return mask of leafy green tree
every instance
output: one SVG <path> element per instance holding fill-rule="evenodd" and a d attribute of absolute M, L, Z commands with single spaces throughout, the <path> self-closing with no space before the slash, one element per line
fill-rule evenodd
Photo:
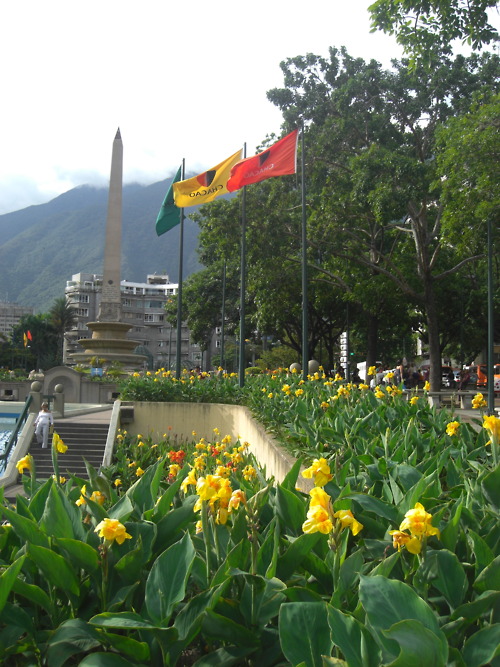
<path fill-rule="evenodd" d="M 429 70 L 419 66 L 409 70 L 406 63 L 394 63 L 394 71 L 384 73 L 378 63 L 353 59 L 343 50 L 330 49 L 330 60 L 311 55 L 289 59 L 283 65 L 285 88 L 268 92 L 269 99 L 280 107 L 287 125 L 296 124 L 301 116 L 308 124 L 308 149 L 312 155 L 308 178 L 313 191 L 311 225 L 315 243 L 331 250 L 332 263 L 330 272 L 338 271 L 338 259 L 362 265 L 367 269 L 364 285 L 376 273 L 389 279 L 405 297 L 412 312 L 423 314 L 428 338 L 431 362 L 431 387 L 439 388 L 441 357 L 439 291 L 446 278 L 474 259 L 474 254 L 461 255 L 450 248 L 450 239 L 443 236 L 442 225 L 443 206 L 440 200 L 440 188 L 436 184 L 435 129 L 448 118 L 467 109 L 473 94 L 485 86 L 494 87 L 498 60 L 492 56 L 449 59 L 443 58 L 439 67 Z"/>
<path fill-rule="evenodd" d="M 32 340 L 30 340 L 26 349 L 29 353 L 26 363 L 36 369 L 41 369 L 46 370 L 58 364 L 58 358 L 57 335 L 52 325 L 48 314 L 38 314 L 36 315 L 26 315 L 22 316 L 19 324 L 13 329 L 12 338 L 13 345 L 20 350 L 24 347 L 24 334 L 29 330 L 31 334 Z"/>
<path fill-rule="evenodd" d="M 55 299 L 50 309 L 49 314 L 50 322 L 55 332 L 57 339 L 57 360 L 61 365 L 63 361 L 63 356 L 64 334 L 76 324 L 77 320 L 75 309 L 67 300 L 64 295 Z"/>
<path fill-rule="evenodd" d="M 369 7 L 373 30 L 379 29 L 391 35 L 395 35 L 397 40 L 404 48 L 405 52 L 421 62 L 431 63 L 442 54 L 451 54 L 453 40 L 459 40 L 470 45 L 475 50 L 479 50 L 485 45 L 498 41 L 498 32 L 491 23 L 488 11 L 492 12 L 497 5 L 496 0 L 377 0 Z"/>

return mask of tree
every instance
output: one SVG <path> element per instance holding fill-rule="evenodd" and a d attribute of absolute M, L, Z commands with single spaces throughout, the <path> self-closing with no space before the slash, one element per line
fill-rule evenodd
<path fill-rule="evenodd" d="M 57 364 L 58 355 L 57 338 L 56 333 L 50 322 L 50 316 L 47 314 L 39 314 L 35 315 L 23 315 L 18 325 L 13 328 L 12 335 L 12 342 L 15 347 L 21 351 L 24 347 L 24 334 L 29 330 L 32 338 L 26 349 L 29 354 L 25 362 L 36 369 L 47 369 Z"/>
<path fill-rule="evenodd" d="M 373 30 L 379 29 L 391 35 L 396 35 L 396 39 L 404 48 L 405 52 L 413 57 L 414 61 L 418 60 L 427 64 L 436 63 L 442 54 L 451 55 L 453 41 L 457 39 L 467 43 L 475 50 L 480 50 L 482 46 L 498 41 L 498 31 L 491 25 L 487 10 L 496 8 L 497 0 L 377 0 L 369 7 Z"/>
<path fill-rule="evenodd" d="M 74 308 L 67 300 L 64 295 L 55 299 L 49 313 L 50 323 L 54 330 L 57 338 L 57 363 L 63 364 L 63 356 L 64 336 L 65 332 L 73 328 L 77 321 L 76 313 Z"/>
<path fill-rule="evenodd" d="M 435 141 L 436 128 L 450 117 L 467 109 L 473 94 L 485 86 L 494 87 L 498 60 L 492 56 L 449 59 L 443 58 L 439 66 L 429 70 L 419 65 L 410 70 L 407 63 L 394 63 L 394 72 L 383 72 L 379 64 L 350 58 L 344 50 L 330 49 L 330 61 L 311 55 L 289 59 L 283 64 L 285 88 L 269 91 L 268 98 L 280 107 L 287 124 L 297 123 L 300 117 L 308 120 L 308 149 L 313 156 L 308 176 L 316 195 L 311 227 L 316 236 L 311 242 L 326 247 L 336 247 L 329 273 L 338 272 L 338 258 L 365 266 L 368 277 L 378 273 L 390 280 L 405 297 L 413 311 L 424 315 L 431 360 L 431 387 L 439 389 L 441 358 L 439 293 L 447 278 L 475 259 L 473 254 L 460 254 L 442 231 L 443 207 L 436 178 Z"/>

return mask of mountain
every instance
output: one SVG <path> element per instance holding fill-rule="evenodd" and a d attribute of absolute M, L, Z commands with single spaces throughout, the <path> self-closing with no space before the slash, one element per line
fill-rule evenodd
<path fill-rule="evenodd" d="M 0 215 L 0 301 L 9 301 L 32 307 L 38 312 L 47 312 L 56 297 L 63 296 L 66 283 L 73 274 L 81 272 L 102 273 L 108 196 L 108 189 L 81 185 L 42 205 L 32 206 L 18 211 Z M 180 225 L 158 238 L 155 229 L 155 221 L 170 182 L 166 180 L 147 186 L 132 184 L 123 186 L 122 258 L 121 279 L 144 283 L 148 274 L 167 273 L 173 283 L 178 281 Z M 197 252 L 198 225 L 186 217 L 184 224 L 184 243 L 183 278 L 200 269 Z"/>

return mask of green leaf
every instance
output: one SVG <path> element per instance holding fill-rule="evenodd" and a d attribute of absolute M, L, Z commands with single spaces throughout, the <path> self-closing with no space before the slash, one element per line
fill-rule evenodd
<path fill-rule="evenodd" d="M 486 591 L 473 601 L 465 603 L 457 608 L 450 617 L 452 620 L 464 618 L 471 622 L 476 620 L 484 614 L 490 613 L 500 599 L 500 591 Z"/>
<path fill-rule="evenodd" d="M 158 549 L 164 550 L 166 547 L 179 540 L 182 535 L 185 528 L 193 522 L 194 513 L 193 509 L 197 496 L 193 494 L 187 497 L 184 501 L 181 507 L 173 509 L 161 519 L 157 525 L 157 537 L 155 546 Z"/>
<path fill-rule="evenodd" d="M 351 493 L 346 496 L 343 496 L 353 500 L 360 504 L 365 511 L 370 512 L 378 516 L 383 517 L 394 524 L 398 523 L 399 514 L 397 508 L 373 496 L 357 493 Z"/>
<path fill-rule="evenodd" d="M 150 650 L 148 644 L 129 637 L 108 632 L 104 632 L 103 635 L 103 639 L 107 641 L 116 651 L 136 661 L 147 662 L 150 658 Z"/>
<path fill-rule="evenodd" d="M 64 593 L 68 592 L 74 595 L 79 595 L 79 581 L 73 570 L 64 558 L 50 549 L 32 544 L 28 545 L 28 555 L 43 574 L 49 583 L 59 589 Z"/>
<path fill-rule="evenodd" d="M 56 540 L 56 544 L 69 556 L 69 560 L 75 564 L 88 572 L 94 572 L 99 566 L 99 557 L 97 551 L 92 547 L 84 542 L 77 540 L 60 538 Z"/>
<path fill-rule="evenodd" d="M 62 492 L 56 484 L 53 484 L 48 495 L 43 514 L 40 521 L 40 527 L 44 530 L 46 534 L 53 537 L 70 538 L 75 538 L 74 525 L 77 524 L 80 528 L 80 539 L 84 539 L 84 534 L 81 523 L 81 517 L 72 522 L 71 515 L 73 514 L 77 515 L 78 513 L 75 507 L 70 504 L 67 498 Z"/>
<path fill-rule="evenodd" d="M 279 616 L 279 634 L 281 646 L 286 659 L 293 665 L 303 663 L 308 667 L 322 667 L 322 655 L 330 656 L 334 645 L 331 637 L 326 603 L 322 602 L 291 602 L 281 606 Z"/>
<path fill-rule="evenodd" d="M 485 568 L 493 561 L 495 556 L 493 552 L 483 538 L 471 529 L 468 529 L 468 539 L 473 543 L 473 551 L 475 558 L 475 563 L 476 575 Z"/>
<path fill-rule="evenodd" d="M 487 590 L 491 590 L 500 591 L 500 556 L 497 556 L 485 569 L 484 568 L 474 582 L 474 587 L 479 591 L 483 592 Z"/>
<path fill-rule="evenodd" d="M 436 635 L 419 621 L 413 619 L 400 621 L 384 632 L 386 637 L 397 642 L 400 648 L 400 653 L 397 659 L 390 663 L 387 667 L 447 667 L 448 649 L 447 644 L 442 642 Z"/>
<path fill-rule="evenodd" d="M 380 663 L 380 651 L 373 638 L 368 631 L 359 621 L 352 617 L 329 605 L 328 608 L 328 618 L 329 624 L 332 634 L 333 642 L 340 648 L 346 659 L 349 667 L 379 667 Z"/>
<path fill-rule="evenodd" d="M 438 551 L 432 551 L 428 550 L 425 560 L 420 569 L 432 574 L 429 578 L 431 585 L 440 591 L 453 609 L 462 603 L 468 588 L 468 581 L 463 567 L 455 554 L 447 550 L 443 549 Z"/>
<path fill-rule="evenodd" d="M 462 654 L 467 667 L 480 667 L 484 665 L 488 665 L 495 657 L 500 656 L 500 624 L 495 624 L 480 630 L 469 638 L 466 642 L 463 648 Z"/>
<path fill-rule="evenodd" d="M 46 592 L 39 587 L 33 584 L 28 584 L 23 580 L 17 577 L 12 587 L 12 591 L 17 595 L 23 597 L 42 608 L 49 616 L 53 616 L 54 610 L 53 605 Z"/>
<path fill-rule="evenodd" d="M 485 497 L 493 506 L 497 511 L 500 510 L 500 463 L 496 468 L 486 475 L 480 484 Z"/>
<path fill-rule="evenodd" d="M 276 491 L 276 507 L 279 518 L 282 525 L 287 527 L 287 530 L 296 535 L 302 532 L 301 528 L 306 516 L 306 504 L 305 500 L 297 496 L 295 492 L 290 491 L 278 484 Z"/>
<path fill-rule="evenodd" d="M 281 486 L 287 489 L 287 490 L 294 491 L 297 485 L 297 481 L 302 463 L 302 459 L 300 458 L 295 461 L 295 462 L 281 483 Z"/>
<path fill-rule="evenodd" d="M 23 541 L 41 546 L 48 547 L 49 545 L 49 541 L 46 535 L 42 532 L 37 524 L 32 520 L 22 516 L 19 514 L 5 507 L 0 507 L 0 510 L 11 524 L 15 531 Z"/>
<path fill-rule="evenodd" d="M 312 550 L 320 538 L 320 533 L 307 534 L 305 532 L 295 539 L 291 538 L 292 540 L 285 552 L 278 557 L 276 576 L 280 579 L 284 581 L 288 580 L 292 575 L 296 569 L 300 567 L 304 557 Z"/>
<path fill-rule="evenodd" d="M 208 610 L 203 618 L 202 629 L 203 634 L 214 640 L 228 642 L 232 645 L 239 647 L 257 647 L 259 644 L 259 636 L 244 626 L 234 621 L 211 610 Z"/>
<path fill-rule="evenodd" d="M 396 658 L 399 652 L 397 644 L 385 635 L 384 631 L 388 630 L 397 623 L 404 620 L 416 620 L 438 637 L 439 641 L 447 645 L 446 639 L 439 628 L 437 618 L 432 610 L 416 593 L 412 588 L 400 581 L 387 579 L 379 575 L 368 577 L 360 574 L 360 601 L 366 613 L 369 624 L 377 634 L 384 650 L 387 655 L 383 657 L 386 661 L 391 657 Z"/>
<path fill-rule="evenodd" d="M 460 520 L 463 504 L 461 501 L 454 504 L 454 510 L 449 519 L 444 529 L 441 531 L 440 538 L 441 543 L 450 551 L 454 551 L 456 546 L 460 527 Z"/>
<path fill-rule="evenodd" d="M 171 633 L 174 638 L 178 634 L 171 628 L 164 628 L 144 619 L 139 615 L 133 612 L 104 612 L 94 616 L 89 621 L 90 625 L 95 625 L 99 627 L 103 627 L 126 630 L 163 630 Z"/>
<path fill-rule="evenodd" d="M 6 569 L 2 573 L 0 577 L 0 614 L 4 607 L 10 592 L 16 580 L 17 576 L 23 565 L 25 559 L 25 555 L 16 560 Z"/>
<path fill-rule="evenodd" d="M 88 652 L 97 647 L 103 645 L 99 633 L 91 626 L 81 619 L 70 619 L 60 625 L 49 639 L 47 646 L 47 660 L 51 667 L 62 667 L 67 661 L 71 657 L 79 653 Z"/>
<path fill-rule="evenodd" d="M 256 575 L 252 575 L 244 573 L 243 575 L 245 582 L 241 595 L 239 612 L 243 615 L 248 626 L 264 628 L 264 626 L 277 616 L 281 605 L 286 599 L 283 592 L 286 587 L 284 583 L 276 578 L 270 579 Z"/>
<path fill-rule="evenodd" d="M 186 532 L 183 538 L 174 544 L 159 556 L 153 564 L 146 583 L 145 600 L 146 607 L 150 618 L 159 625 L 164 625 L 169 620 L 175 605 L 184 599 L 186 586 L 191 566 L 195 556 L 195 551 L 189 533 Z"/>
<path fill-rule="evenodd" d="M 130 516 L 134 510 L 132 503 L 128 495 L 123 495 L 114 506 L 109 509 L 108 513 L 108 517 L 112 519 L 116 519 L 123 523 L 128 520 Z"/>
<path fill-rule="evenodd" d="M 184 479 L 187 475 L 189 471 L 189 467 L 187 464 L 179 473 L 174 481 L 167 489 L 159 499 L 152 510 L 148 510 L 145 514 L 145 517 L 156 523 L 170 511 L 172 502 L 180 488 Z"/>
<path fill-rule="evenodd" d="M 87 656 L 79 663 L 79 667 L 139 667 L 138 662 L 130 662 L 127 660 L 116 654 L 107 652 L 105 653 L 93 653 Z"/>

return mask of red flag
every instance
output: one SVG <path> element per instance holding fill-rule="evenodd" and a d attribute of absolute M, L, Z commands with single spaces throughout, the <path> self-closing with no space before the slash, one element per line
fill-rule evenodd
<path fill-rule="evenodd" d="M 27 336 L 28 340 L 32 341 L 32 335 L 30 331 L 28 329 L 27 334 Z"/>
<path fill-rule="evenodd" d="M 259 182 L 272 177 L 292 174 L 296 173 L 296 161 L 298 137 L 298 128 L 281 139 L 263 152 L 251 157 L 244 159 L 233 166 L 231 170 L 231 174 L 227 184 L 227 190 L 231 192 L 239 189 L 243 186 Z"/>

